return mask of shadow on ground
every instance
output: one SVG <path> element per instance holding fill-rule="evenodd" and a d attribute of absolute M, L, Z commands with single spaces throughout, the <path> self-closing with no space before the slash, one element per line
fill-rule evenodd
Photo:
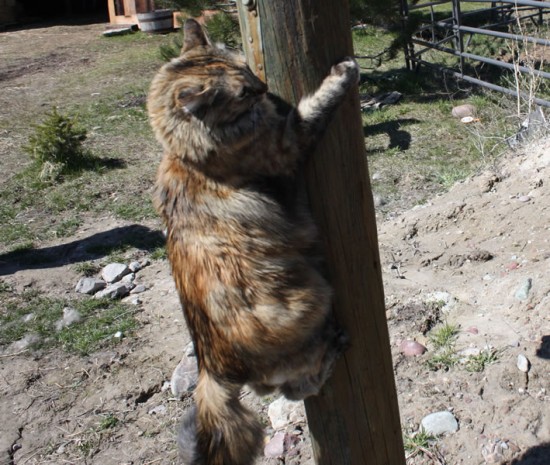
<path fill-rule="evenodd" d="M 39 249 L 29 249 L 7 253 L 0 255 L 0 276 L 11 274 L 24 269 L 36 269 L 51 268 L 99 258 L 106 256 L 114 251 L 131 247 L 142 250 L 151 251 L 164 245 L 164 238 L 161 232 L 144 226 L 135 224 L 116 228 L 98 233 L 88 237 L 67 243 Z"/>
<path fill-rule="evenodd" d="M 520 457 L 515 459 L 508 464 L 511 465 L 548 465 L 550 462 L 550 443 L 544 443 L 537 446 L 533 447 L 529 449 Z"/>

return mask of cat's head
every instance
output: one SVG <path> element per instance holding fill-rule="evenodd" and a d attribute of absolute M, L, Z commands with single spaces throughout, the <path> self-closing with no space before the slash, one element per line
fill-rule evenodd
<path fill-rule="evenodd" d="M 187 20 L 184 25 L 184 41 L 180 56 L 164 66 L 153 80 L 148 100 L 148 106 L 152 124 L 158 139 L 165 144 L 172 145 L 168 139 L 173 139 L 184 126 L 191 124 L 195 130 L 202 127 L 213 133 L 228 126 L 244 124 L 247 118 L 253 118 L 255 108 L 265 97 L 267 86 L 253 74 L 241 55 L 212 44 L 200 25 L 194 20 Z"/>

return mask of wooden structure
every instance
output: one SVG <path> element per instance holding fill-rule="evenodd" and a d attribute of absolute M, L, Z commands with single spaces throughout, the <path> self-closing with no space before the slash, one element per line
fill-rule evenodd
<path fill-rule="evenodd" d="M 335 317 L 350 334 L 352 346 L 337 364 L 332 376 L 319 395 L 306 400 L 306 408 L 316 463 L 322 465 L 405 465 L 405 460 L 385 310 L 374 208 L 370 186 L 358 94 L 356 90 L 339 111 L 306 168 L 306 179 L 313 213 L 322 233 L 332 283 L 335 290 Z M 318 0 L 286 0 L 282 2 L 267 0 L 238 0 L 239 14 L 248 63 L 260 78 L 264 76 L 271 92 L 294 104 L 304 95 L 314 90 L 336 62 L 353 54 L 348 1 Z"/>
<path fill-rule="evenodd" d="M 108 0 L 109 19 L 111 24 L 122 24 L 126 25 L 131 24 L 138 24 L 137 13 L 147 13 L 152 11 L 155 9 L 154 0 Z"/>

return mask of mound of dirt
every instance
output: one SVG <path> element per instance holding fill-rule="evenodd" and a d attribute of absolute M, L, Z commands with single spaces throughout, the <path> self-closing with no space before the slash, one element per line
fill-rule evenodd
<path fill-rule="evenodd" d="M 411 463 L 485 464 L 490 463 L 547 464 L 550 454 L 550 283 L 548 276 L 550 265 L 550 140 L 541 140 L 505 157 L 498 168 L 457 184 L 450 192 L 379 225 L 380 256 L 385 264 L 384 277 L 389 323 L 403 426 L 417 432 L 420 420 L 432 411 L 450 410 L 459 421 L 459 430 L 439 440 L 439 450 L 447 462 L 428 456 L 411 459 Z M 460 361 L 449 369 L 429 370 L 429 362 L 438 353 L 429 335 L 444 323 L 458 325 L 459 331 L 452 349 Z M 427 353 L 415 358 L 405 357 L 399 349 L 402 340 L 413 339 L 428 347 Z M 467 354 L 482 362 L 484 354 L 494 354 L 490 363 L 474 366 L 468 363 Z M 518 356 L 525 356 L 529 362 L 528 372 L 518 369 Z M 530 458 L 517 459 L 525 452 Z"/>

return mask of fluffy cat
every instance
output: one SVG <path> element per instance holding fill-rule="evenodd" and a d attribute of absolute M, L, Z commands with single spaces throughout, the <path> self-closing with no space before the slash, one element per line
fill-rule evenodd
<path fill-rule="evenodd" d="M 198 358 L 199 378 L 194 395 L 196 406 L 183 422 L 179 440 L 183 461 L 190 465 L 251 465 L 262 446 L 263 430 L 259 420 L 239 402 L 240 389 L 246 383 L 262 395 L 277 389 L 290 399 L 301 399 L 317 393 L 330 374 L 333 363 L 348 342 L 331 318 L 331 288 L 318 269 L 317 233 L 304 202 L 300 202 L 294 177 L 302 160 L 311 152 L 334 111 L 358 80 L 358 65 L 348 57 L 333 67 L 319 88 L 293 108 L 267 93 L 267 86 L 252 73 L 240 55 L 212 45 L 198 23 L 188 19 L 184 25 L 184 43 L 181 56 L 162 67 L 152 82 L 148 99 L 148 109 L 154 133 L 165 149 L 158 173 L 155 198 L 156 206 L 167 226 L 167 249 L 173 275 Z"/>

